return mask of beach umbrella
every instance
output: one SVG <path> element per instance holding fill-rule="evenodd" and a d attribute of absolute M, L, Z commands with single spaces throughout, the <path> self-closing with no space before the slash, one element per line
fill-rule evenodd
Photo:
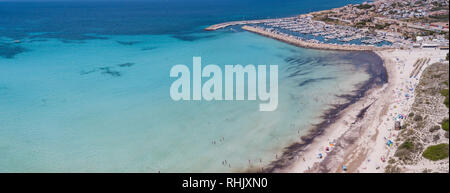
<path fill-rule="evenodd" d="M 387 144 L 390 148 L 392 146 L 393 142 L 390 140 L 388 140 Z"/>

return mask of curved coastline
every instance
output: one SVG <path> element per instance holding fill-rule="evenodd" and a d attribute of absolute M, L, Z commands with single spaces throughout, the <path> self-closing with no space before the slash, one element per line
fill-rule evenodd
<path fill-rule="evenodd" d="M 388 83 L 388 75 L 387 70 L 382 58 L 377 53 L 370 51 L 353 51 L 355 54 L 360 53 L 369 54 L 376 60 L 367 64 L 366 71 L 369 75 L 369 79 L 357 86 L 357 88 L 352 94 L 340 95 L 336 97 L 342 98 L 347 100 L 347 102 L 340 104 L 331 104 L 331 108 L 323 113 L 321 117 L 324 120 L 318 124 L 312 126 L 307 135 L 302 136 L 299 141 L 285 147 L 283 153 L 276 159 L 262 169 L 248 168 L 245 172 L 254 172 L 273 173 L 288 168 L 294 164 L 301 153 L 307 151 L 308 146 L 314 143 L 314 140 L 318 137 L 324 135 L 325 131 L 329 130 L 331 126 L 343 116 L 345 110 L 349 109 L 351 105 L 352 105 L 364 98 L 373 89 L 379 88 Z M 363 117 L 370 105 L 368 105 L 359 109 L 358 117 Z"/>
<path fill-rule="evenodd" d="M 370 77 L 368 80 L 359 85 L 352 94 L 343 95 L 337 96 L 346 100 L 344 104 L 331 104 L 331 108 L 323 113 L 321 117 L 323 121 L 311 127 L 306 135 L 302 136 L 299 141 L 285 147 L 283 153 L 275 160 L 263 168 L 255 168 L 249 167 L 243 172 L 259 172 L 270 173 L 282 171 L 295 164 L 299 156 L 303 152 L 308 151 L 308 147 L 314 143 L 316 138 L 324 136 L 326 131 L 346 114 L 345 111 L 350 109 L 353 105 L 367 97 L 369 92 L 388 83 L 388 74 L 386 66 L 381 56 L 376 52 L 387 50 L 392 50 L 392 48 L 384 47 L 357 45 L 343 45 L 319 43 L 309 42 L 285 35 L 279 34 L 248 25 L 246 24 L 257 24 L 277 19 L 269 19 L 267 20 L 259 20 L 239 21 L 229 22 L 213 25 L 205 29 L 207 31 L 213 31 L 235 25 L 242 25 L 241 29 L 260 35 L 290 44 L 299 47 L 313 49 L 339 51 L 345 51 L 358 53 L 363 52 L 371 55 L 375 57 L 376 61 L 372 62 L 365 68 Z M 358 112 L 357 120 L 363 117 L 371 105 L 356 108 Z"/>

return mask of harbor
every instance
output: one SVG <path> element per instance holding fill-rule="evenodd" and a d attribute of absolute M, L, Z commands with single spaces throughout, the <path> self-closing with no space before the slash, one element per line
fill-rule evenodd
<path fill-rule="evenodd" d="M 294 45 L 307 48 L 319 49 L 330 50 L 335 50 L 356 51 L 360 51 L 369 50 L 373 51 L 378 50 L 383 50 L 390 49 L 387 47 L 379 47 L 371 45 L 348 45 L 334 44 L 330 44 L 322 43 L 316 40 L 307 40 L 291 35 L 285 33 L 264 28 L 245 25 L 246 26 L 242 26 L 242 29 L 268 37 L 281 41 Z"/>
<path fill-rule="evenodd" d="M 313 16 L 309 15 L 301 15 L 294 17 L 290 17 L 278 19 L 253 20 L 245 21 L 236 21 L 217 24 L 204 29 L 208 31 L 212 31 L 238 25 L 244 30 L 252 32 L 279 40 L 288 43 L 298 46 L 309 48 L 333 50 L 347 50 L 351 51 L 358 50 L 385 50 L 393 47 L 392 39 L 388 38 L 385 33 L 379 33 L 347 26 L 335 25 L 325 23 L 325 22 L 313 20 Z"/>

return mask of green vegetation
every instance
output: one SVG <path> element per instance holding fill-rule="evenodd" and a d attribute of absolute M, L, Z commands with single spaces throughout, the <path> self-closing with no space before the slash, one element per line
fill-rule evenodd
<path fill-rule="evenodd" d="M 366 4 L 363 4 L 356 6 L 356 8 L 361 9 L 369 9 L 373 7 L 372 5 Z"/>
<path fill-rule="evenodd" d="M 396 165 L 392 165 L 390 164 L 386 166 L 385 171 L 387 173 L 400 173 L 401 171 L 401 169 Z"/>
<path fill-rule="evenodd" d="M 401 144 L 398 148 L 394 155 L 394 156 L 399 157 L 399 159 L 404 161 L 409 160 L 411 160 L 413 155 L 416 151 L 416 145 L 411 141 L 413 140 L 407 140 Z"/>
<path fill-rule="evenodd" d="M 438 125 L 432 127 L 428 130 L 431 132 L 434 132 L 438 130 L 440 130 L 441 127 Z"/>
<path fill-rule="evenodd" d="M 430 15 L 429 18 L 439 21 L 448 21 L 449 15 L 447 14 L 443 14 L 441 15 Z"/>
<path fill-rule="evenodd" d="M 375 24 L 375 29 L 380 29 L 378 30 L 384 29 L 385 29 L 385 28 L 390 26 L 390 24 Z"/>
<path fill-rule="evenodd" d="M 447 115 L 439 113 L 446 108 L 442 107 L 442 99 L 449 97 L 448 80 L 448 66 L 441 63 L 435 63 L 424 69 L 419 84 L 416 88 L 415 93 L 416 97 L 414 101 L 413 106 L 406 119 L 403 125 L 410 125 L 400 132 L 396 140 L 398 147 L 394 155 L 395 163 L 388 163 L 389 167 L 386 168 L 386 172 L 394 172 L 398 171 L 396 166 L 417 164 L 421 160 L 425 158 L 431 160 L 439 160 L 448 158 L 448 142 L 449 131 L 448 133 L 449 121 Z M 436 111 L 440 112 L 435 114 Z M 437 146 L 431 146 L 438 144 Z"/>
<path fill-rule="evenodd" d="M 413 150 L 414 146 L 414 144 L 410 141 L 406 141 L 400 145 L 399 148 L 400 149 L 402 149 Z"/>
<path fill-rule="evenodd" d="M 449 130 L 449 119 L 446 119 L 442 121 L 441 125 L 442 129 L 448 132 Z"/>
<path fill-rule="evenodd" d="M 449 155 L 449 144 L 437 144 L 439 145 L 430 146 L 424 151 L 422 155 L 426 158 L 430 160 L 435 161 L 447 158 Z"/>
<path fill-rule="evenodd" d="M 419 35 L 424 36 L 433 36 L 437 34 L 437 32 L 428 30 L 420 30 Z"/>
<path fill-rule="evenodd" d="M 356 22 L 355 27 L 360 28 L 361 28 L 365 27 L 367 22 L 366 21 L 362 21 L 357 23 Z"/>
<path fill-rule="evenodd" d="M 448 6 L 447 6 L 443 3 L 436 2 L 432 2 L 433 7 L 434 6 L 430 11 L 445 10 L 449 10 Z"/>
<path fill-rule="evenodd" d="M 436 142 L 440 139 L 440 135 L 438 134 L 437 134 L 433 136 L 433 141 Z"/>
<path fill-rule="evenodd" d="M 449 89 L 444 89 L 440 91 L 441 95 L 445 97 L 444 103 L 447 107 L 448 109 L 449 107 Z"/>
<path fill-rule="evenodd" d="M 413 4 L 416 6 L 423 6 L 423 2 L 421 1 L 417 1 Z"/>
<path fill-rule="evenodd" d="M 424 118 L 420 115 L 414 115 L 416 116 L 412 119 L 417 122 L 418 121 L 422 121 L 423 119 Z"/>
<path fill-rule="evenodd" d="M 320 21 L 322 21 L 329 24 L 344 25 L 343 23 L 338 20 L 330 18 L 326 15 L 314 15 L 313 18 L 313 20 Z"/>
<path fill-rule="evenodd" d="M 318 17 L 318 20 L 326 22 L 336 22 L 336 20 L 332 19 L 327 16 L 323 17 Z"/>

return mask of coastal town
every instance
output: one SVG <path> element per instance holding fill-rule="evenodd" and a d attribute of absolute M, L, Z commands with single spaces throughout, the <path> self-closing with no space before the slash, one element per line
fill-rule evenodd
<path fill-rule="evenodd" d="M 228 22 L 211 26 L 205 30 L 215 30 L 236 25 L 242 25 L 243 29 L 301 46 L 326 49 L 355 50 L 380 50 L 380 48 L 399 48 L 403 49 L 414 48 L 433 48 L 445 50 L 449 48 L 448 32 L 449 33 L 448 11 L 449 0 L 380 0 L 372 2 L 366 2 L 361 4 L 349 5 L 342 7 L 285 18 Z M 284 38 L 274 38 L 281 36 Z"/>
<path fill-rule="evenodd" d="M 353 51 L 372 51 L 382 59 L 387 72 L 388 82 L 382 86 L 372 88 L 366 95 L 339 114 L 340 118 L 325 128 L 315 128 L 326 130 L 315 137 L 311 143 L 300 145 L 295 143 L 279 158 L 270 165 L 266 172 L 352 172 L 375 173 L 385 172 L 390 173 L 427 173 L 434 172 L 449 173 L 449 110 L 448 106 L 449 48 L 449 0 L 378 0 L 321 11 L 283 18 L 243 21 L 234 21 L 214 25 L 204 29 L 209 31 L 238 26 L 245 30 L 297 46 L 306 48 Z"/>

